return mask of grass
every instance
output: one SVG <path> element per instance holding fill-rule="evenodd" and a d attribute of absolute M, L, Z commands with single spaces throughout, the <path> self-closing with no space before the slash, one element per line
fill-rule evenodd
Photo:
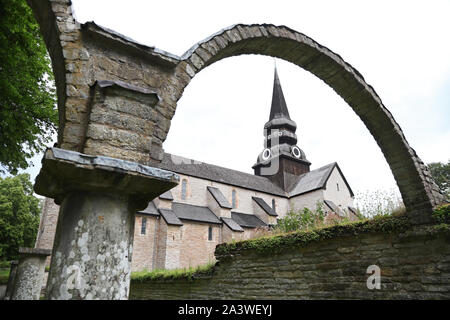
<path fill-rule="evenodd" d="M 10 269 L 0 269 L 0 285 L 7 284 L 9 277 Z"/>
<path fill-rule="evenodd" d="M 140 281 L 162 279 L 177 279 L 184 278 L 190 280 L 197 276 L 206 275 L 210 274 L 216 262 L 211 262 L 207 264 L 195 267 L 185 268 L 181 269 L 167 270 L 156 270 L 150 271 L 146 270 L 137 272 L 132 272 L 131 277 L 131 281 Z"/>

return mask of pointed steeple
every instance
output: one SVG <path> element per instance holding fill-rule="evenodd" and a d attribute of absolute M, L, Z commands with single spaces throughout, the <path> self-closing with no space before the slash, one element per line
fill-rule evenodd
<path fill-rule="evenodd" d="M 279 78 L 276 66 L 274 67 L 274 80 L 271 106 L 269 120 L 264 126 L 265 132 L 265 147 L 269 148 L 275 145 L 286 143 L 289 145 L 295 145 L 297 142 L 297 137 L 295 133 L 297 126 L 295 121 L 291 120 Z M 281 132 L 276 135 L 276 139 L 272 139 L 273 135 L 270 134 L 275 131 L 275 130 Z"/>
<path fill-rule="evenodd" d="M 309 171 L 311 163 L 307 160 L 304 152 L 297 145 L 297 135 L 295 134 L 297 127 L 295 121 L 291 120 L 281 86 L 276 67 L 274 73 L 274 81 L 272 97 L 272 101 L 269 120 L 264 126 L 264 150 L 259 154 L 256 164 L 252 167 L 256 175 L 268 177 L 273 182 L 286 191 L 296 180 L 298 176 Z"/>
<path fill-rule="evenodd" d="M 286 103 L 278 75 L 276 66 L 275 65 L 274 74 L 274 82 L 272 100 L 270 115 L 269 120 L 270 121 L 276 118 L 286 118 L 290 120 L 290 118 Z"/>

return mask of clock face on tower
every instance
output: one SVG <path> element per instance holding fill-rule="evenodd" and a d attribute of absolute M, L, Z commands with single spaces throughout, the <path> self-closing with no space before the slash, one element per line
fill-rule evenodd
<path fill-rule="evenodd" d="M 300 147 L 294 146 L 291 148 L 291 152 L 294 157 L 300 159 L 301 157 L 301 152 L 299 148 Z"/>
<path fill-rule="evenodd" d="M 271 150 L 268 148 L 267 148 L 263 150 L 262 157 L 263 160 L 268 160 L 270 158 L 271 154 Z"/>

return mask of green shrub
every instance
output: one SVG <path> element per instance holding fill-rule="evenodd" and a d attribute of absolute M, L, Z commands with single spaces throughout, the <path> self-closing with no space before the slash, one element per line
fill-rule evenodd
<path fill-rule="evenodd" d="M 442 205 L 437 207 L 433 212 L 433 216 L 435 220 L 439 223 L 450 223 L 450 204 L 444 204 Z"/>
<path fill-rule="evenodd" d="M 9 269 L 11 265 L 11 262 L 9 261 L 0 261 L 0 269 L 6 268 Z"/>
<path fill-rule="evenodd" d="M 7 284 L 9 277 L 10 270 L 8 269 L 0 269 L 0 285 L 5 284 Z"/>
<path fill-rule="evenodd" d="M 313 211 L 306 207 L 301 210 L 295 211 L 291 208 L 284 217 L 277 220 L 277 225 L 273 228 L 273 233 L 283 233 L 301 230 L 307 230 L 316 228 L 323 225 L 326 216 L 323 210 L 323 203 L 317 201 L 316 206 L 316 210 Z"/>

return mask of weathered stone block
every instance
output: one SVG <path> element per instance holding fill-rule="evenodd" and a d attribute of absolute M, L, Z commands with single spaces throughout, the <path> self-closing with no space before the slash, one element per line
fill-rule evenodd
<path fill-rule="evenodd" d="M 16 272 L 12 291 L 11 300 L 39 300 L 44 278 L 45 266 L 46 257 L 51 254 L 51 250 L 46 249 L 20 248 L 19 251 L 20 257 Z"/>

